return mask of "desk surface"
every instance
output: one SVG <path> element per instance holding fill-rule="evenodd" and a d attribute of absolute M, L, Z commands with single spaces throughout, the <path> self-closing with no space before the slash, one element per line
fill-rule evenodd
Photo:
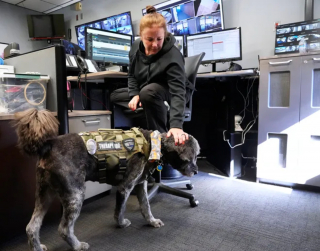
<path fill-rule="evenodd" d="M 250 70 L 231 71 L 223 72 L 200 73 L 197 74 L 197 78 L 214 78 L 219 77 L 240 76 L 251 76 L 256 75 L 255 71 L 250 69 Z M 105 78 L 125 78 L 127 77 L 127 73 L 123 72 L 109 71 L 101 71 L 103 72 L 92 73 L 88 73 L 87 75 L 87 79 L 88 81 L 93 80 L 101 80 Z M 66 78 L 69 81 L 77 81 L 79 77 L 75 76 L 70 76 Z M 85 76 L 83 73 L 81 76 L 81 80 L 84 81 Z"/>
<path fill-rule="evenodd" d="M 125 78 L 127 77 L 127 73 L 123 72 L 109 71 L 101 71 L 103 72 L 89 73 L 87 75 L 87 80 L 100 80 L 106 78 Z M 76 76 L 70 76 L 66 78 L 68 79 L 66 80 L 71 81 L 77 81 L 78 79 L 78 77 Z M 82 74 L 80 79 L 84 81 L 86 75 Z"/>
<path fill-rule="evenodd" d="M 222 77 L 239 76 L 250 76 L 257 75 L 255 71 L 251 69 L 249 70 L 232 71 L 220 72 L 202 73 L 198 73 L 197 76 L 197 78 L 211 78 Z"/>

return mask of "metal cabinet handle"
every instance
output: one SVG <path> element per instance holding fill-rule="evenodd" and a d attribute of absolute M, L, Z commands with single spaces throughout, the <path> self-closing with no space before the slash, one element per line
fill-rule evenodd
<path fill-rule="evenodd" d="M 82 120 L 82 122 L 84 122 L 86 124 L 100 123 L 100 119 L 96 119 L 94 120 Z"/>
<path fill-rule="evenodd" d="M 320 61 L 320 58 L 313 58 L 314 61 Z"/>
<path fill-rule="evenodd" d="M 270 65 L 278 65 L 289 64 L 293 61 L 291 60 L 287 60 L 289 61 L 277 62 L 269 62 Z"/>

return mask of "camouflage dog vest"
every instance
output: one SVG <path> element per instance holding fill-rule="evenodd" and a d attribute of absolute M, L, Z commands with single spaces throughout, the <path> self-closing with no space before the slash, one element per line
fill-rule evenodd
<path fill-rule="evenodd" d="M 115 129 L 99 129 L 98 131 L 90 132 L 83 132 L 79 133 L 87 147 L 88 153 L 94 155 L 98 161 L 99 171 L 99 182 L 111 184 L 115 181 L 121 181 L 126 170 L 126 162 L 135 154 L 139 152 L 145 155 L 148 160 L 149 156 L 150 150 L 150 145 L 138 128 L 133 128 L 129 130 Z"/>

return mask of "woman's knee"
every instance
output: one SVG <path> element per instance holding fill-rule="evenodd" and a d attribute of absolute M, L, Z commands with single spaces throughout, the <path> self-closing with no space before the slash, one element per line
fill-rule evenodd
<path fill-rule="evenodd" d="M 140 90 L 139 97 L 141 102 L 154 102 L 152 101 L 156 98 L 156 94 L 154 90 L 154 89 L 150 83 L 149 85 L 148 85 L 144 87 Z"/>

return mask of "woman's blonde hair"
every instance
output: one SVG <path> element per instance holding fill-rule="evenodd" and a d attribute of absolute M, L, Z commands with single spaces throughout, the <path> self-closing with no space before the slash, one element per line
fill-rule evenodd
<path fill-rule="evenodd" d="M 151 6 L 147 6 L 146 9 L 147 14 L 144 16 L 142 18 L 140 22 L 140 28 L 139 26 L 140 33 L 140 37 L 142 36 L 142 32 L 145 28 L 149 28 L 153 26 L 153 25 L 157 25 L 159 28 L 163 28 L 165 32 L 165 38 L 168 34 L 167 27 L 165 18 L 159 13 L 157 13 L 155 7 Z"/>

